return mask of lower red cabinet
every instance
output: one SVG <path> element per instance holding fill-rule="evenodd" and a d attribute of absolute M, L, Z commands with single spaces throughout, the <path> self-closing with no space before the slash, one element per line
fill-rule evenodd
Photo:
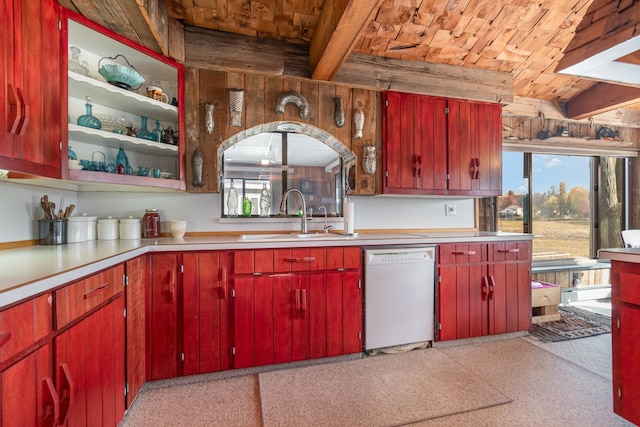
<path fill-rule="evenodd" d="M 517 241 L 513 242 L 444 244 L 439 245 L 438 285 L 437 292 L 438 341 L 469 338 L 503 333 L 529 330 L 531 325 L 531 286 L 530 288 L 531 241 Z"/>
<path fill-rule="evenodd" d="M 59 396 L 59 425 L 68 426 L 117 426 L 124 415 L 125 363 L 124 346 L 125 342 L 124 327 L 124 298 L 121 296 L 116 299 L 59 335 L 54 340 L 55 355 L 54 362 L 54 373 L 56 377 L 56 388 Z"/>
<path fill-rule="evenodd" d="M 21 426 L 33 426 L 52 427 L 57 425 L 57 419 L 59 408 L 59 399 L 56 391 L 51 368 L 51 349 L 49 345 L 45 345 L 5 370 L 0 375 L 0 380 L 2 404 L 0 410 L 2 427 Z"/>
<path fill-rule="evenodd" d="M 317 248 L 307 255 L 304 249 L 292 249 L 290 254 L 279 250 L 235 251 L 234 256 L 234 268 L 233 287 L 234 291 L 233 308 L 234 367 L 239 368 L 277 363 L 281 363 L 353 353 L 362 351 L 361 331 L 362 323 L 361 261 L 359 248 Z M 307 271 L 301 268 L 300 263 L 308 263 Z M 290 264 L 283 263 L 278 260 L 289 260 Z"/>

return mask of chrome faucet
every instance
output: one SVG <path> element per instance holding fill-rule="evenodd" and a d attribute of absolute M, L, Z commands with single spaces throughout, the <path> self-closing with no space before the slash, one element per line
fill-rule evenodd
<path fill-rule="evenodd" d="M 327 211 L 325 206 L 323 205 L 322 204 L 319 208 L 320 211 L 321 209 L 324 213 L 324 222 L 323 233 L 326 234 L 333 228 L 331 225 L 327 225 Z"/>
<path fill-rule="evenodd" d="M 286 191 L 283 195 L 280 207 L 280 215 L 286 215 L 286 208 L 285 206 L 288 195 L 293 192 L 299 196 L 302 202 L 301 228 L 301 233 L 306 235 L 307 231 L 307 223 L 306 202 L 304 196 L 298 189 L 292 188 Z"/>

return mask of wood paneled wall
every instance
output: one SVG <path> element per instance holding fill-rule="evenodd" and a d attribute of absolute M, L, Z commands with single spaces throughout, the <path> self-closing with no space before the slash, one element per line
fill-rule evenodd
<path fill-rule="evenodd" d="M 381 97 L 380 92 L 300 79 L 193 68 L 186 67 L 185 72 L 185 92 L 187 168 L 187 189 L 191 192 L 218 192 L 217 149 L 225 140 L 240 132 L 261 124 L 281 121 L 298 122 L 314 126 L 332 135 L 356 155 L 355 194 L 376 194 L 381 187 Z M 308 118 L 302 120 L 297 106 L 287 103 L 284 115 L 274 112 L 279 94 L 294 90 L 304 96 L 310 102 L 311 112 Z M 245 90 L 245 95 L 241 127 L 232 127 L 227 92 L 228 88 L 240 88 Z M 377 145 L 377 172 L 375 176 L 365 174 L 362 165 L 363 145 Z M 193 187 L 192 155 L 198 148 L 203 152 L 205 161 L 203 179 L 205 187 Z M 362 139 L 354 139 L 353 111 L 359 108 L 363 110 L 365 118 Z M 346 123 L 339 129 L 334 122 L 334 99 L 337 95 L 342 97 Z M 207 134 L 204 127 L 205 103 L 214 103 L 214 133 Z"/>

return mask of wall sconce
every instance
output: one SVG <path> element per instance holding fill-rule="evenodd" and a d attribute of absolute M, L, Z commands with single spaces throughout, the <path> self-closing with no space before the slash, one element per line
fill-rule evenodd
<path fill-rule="evenodd" d="M 369 175 L 374 175 L 376 171 L 376 145 L 363 145 L 363 168 L 365 173 Z"/>
<path fill-rule="evenodd" d="M 214 126 L 215 126 L 213 114 L 214 108 L 215 107 L 213 103 L 206 103 L 205 106 L 205 130 L 207 134 L 212 134 L 214 130 Z"/>
<path fill-rule="evenodd" d="M 334 98 L 334 103 L 335 107 L 334 118 L 335 125 L 339 128 L 343 127 L 345 123 L 345 119 L 343 105 L 342 98 L 338 96 L 337 96 L 335 97 Z"/>
<path fill-rule="evenodd" d="M 355 111 L 354 115 L 355 133 L 353 137 L 355 139 L 362 139 L 363 137 L 364 114 L 361 108 L 359 108 Z"/>
<path fill-rule="evenodd" d="M 242 127 L 242 112 L 244 100 L 244 95 L 245 93 L 244 89 L 232 88 L 228 89 L 229 97 L 229 105 L 231 116 L 231 126 Z"/>

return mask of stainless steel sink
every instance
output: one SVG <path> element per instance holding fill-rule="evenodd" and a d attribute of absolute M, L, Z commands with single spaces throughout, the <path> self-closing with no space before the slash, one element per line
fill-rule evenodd
<path fill-rule="evenodd" d="M 239 236 L 239 240 L 286 240 L 309 239 L 328 239 L 332 240 L 337 239 L 349 239 L 350 236 L 332 233 L 327 233 L 311 232 L 309 233 L 299 233 L 277 234 L 243 234 Z"/>

